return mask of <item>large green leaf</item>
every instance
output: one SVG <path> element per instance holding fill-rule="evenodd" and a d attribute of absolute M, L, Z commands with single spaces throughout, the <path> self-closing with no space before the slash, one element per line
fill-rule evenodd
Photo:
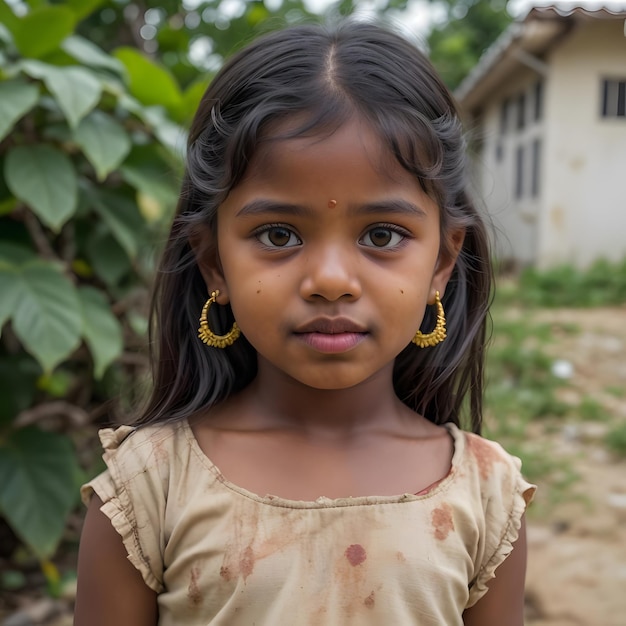
<path fill-rule="evenodd" d="M 87 68 L 75 66 L 59 67 L 34 60 L 25 60 L 20 65 L 24 72 L 33 77 L 42 80 L 57 102 L 71 127 L 76 127 L 80 120 L 96 106 L 102 93 L 102 85 L 99 79 Z"/>
<path fill-rule="evenodd" d="M 79 297 L 82 305 L 83 321 L 83 328 L 82 333 L 93 357 L 94 363 L 94 374 L 96 378 L 101 379 L 106 369 L 123 352 L 123 336 L 121 327 L 117 319 L 111 312 L 109 302 L 103 293 L 92 287 L 81 287 L 79 291 Z"/>
<path fill-rule="evenodd" d="M 131 269 L 131 265 L 130 260 L 126 252 L 109 232 L 99 232 L 94 230 L 90 235 L 85 252 L 96 275 L 109 286 L 116 286 L 124 276 L 128 274 Z"/>
<path fill-rule="evenodd" d="M 75 127 L 86 114 L 94 108 L 100 99 L 102 88 L 99 80 L 87 70 L 80 67 L 67 67 L 63 68 L 57 68 L 53 71 L 48 73 L 44 80 L 45 84 L 55 97 L 60 107 L 63 111 L 70 126 Z"/>
<path fill-rule="evenodd" d="M 19 20 L 15 14 L 9 6 L 5 0 L 0 0 L 0 25 L 4 26 L 11 32 L 18 28 L 18 24 Z"/>
<path fill-rule="evenodd" d="M 188 86 L 183 95 L 184 110 L 182 122 L 189 124 L 194 116 L 202 98 L 208 87 L 210 81 L 204 78 L 195 82 Z"/>
<path fill-rule="evenodd" d="M 80 343 L 82 324 L 82 310 L 74 285 L 55 267 L 42 261 L 35 261 L 22 267 L 20 271 L 20 290 L 13 316 L 13 326 L 15 333 L 29 353 L 33 355 L 46 371 L 51 371 L 60 362 L 68 357 Z"/>
<path fill-rule="evenodd" d="M 154 145 L 135 146 L 129 156 L 121 167 L 120 172 L 126 181 L 140 191 L 152 197 L 171 208 L 175 205 L 178 197 L 179 181 L 172 165 L 168 163 L 162 158 L 160 150 Z"/>
<path fill-rule="evenodd" d="M 160 105 L 171 111 L 179 111 L 183 104 L 181 91 L 175 79 L 165 68 L 153 62 L 133 48 L 122 47 L 115 50 L 114 55 L 123 63 L 127 70 L 130 82 L 130 91 L 143 105 Z"/>
<path fill-rule="evenodd" d="M 124 128 L 113 119 L 100 111 L 94 111 L 88 117 L 84 118 L 74 132 L 74 138 L 94 167 L 99 180 L 104 180 L 109 173 L 118 167 L 130 151 L 132 144 L 130 139 Z"/>
<path fill-rule="evenodd" d="M 14 242 L 15 241 L 0 240 L 0 261 L 4 261 L 14 265 L 21 265 L 34 260 L 37 258 L 35 253 L 29 248 Z M 6 235 L 4 231 L 2 235 Z"/>
<path fill-rule="evenodd" d="M 77 35 L 72 35 L 64 40 L 61 45 L 61 49 L 73 58 L 81 63 L 92 67 L 110 70 L 120 75 L 124 75 L 126 71 L 124 65 L 117 59 L 109 55 L 94 44 L 86 39 Z"/>
<path fill-rule="evenodd" d="M 15 431 L 0 444 L 0 511 L 17 535 L 43 560 L 52 556 L 63 534 L 66 520 L 75 502 L 75 477 L 79 470 L 73 446 L 67 437 L 54 433 L 42 431 L 34 426 Z"/>
<path fill-rule="evenodd" d="M 126 252 L 133 259 L 137 254 L 140 239 L 145 227 L 144 223 L 136 205 L 126 197 L 109 191 L 99 190 L 89 195 L 94 207 L 109 228 L 111 233 Z"/>
<path fill-rule="evenodd" d="M 160 107 L 155 106 L 145 107 L 132 106 L 132 98 L 127 98 L 125 102 L 130 110 L 151 127 L 153 132 L 161 144 L 165 147 L 178 159 L 182 161 L 184 157 L 187 135 L 183 128 L 171 121 L 166 112 Z"/>
<path fill-rule="evenodd" d="M 39 97 L 39 90 L 36 85 L 27 83 L 21 79 L 15 79 L 0 83 L 0 141 L 6 136 L 13 126 L 13 124 L 34 107 Z"/>
<path fill-rule="evenodd" d="M 0 298 L 0 336 L 2 332 L 2 327 L 7 320 L 11 318 L 15 310 L 20 293 L 21 283 L 18 270 L 15 266 L 0 259 L 0 294 L 3 294 Z"/>
<path fill-rule="evenodd" d="M 73 30 L 76 18 L 73 12 L 65 6 L 42 6 L 32 10 L 11 27 L 15 45 L 23 56 L 33 58 L 40 58 L 56 49 L 59 45 Z"/>
<path fill-rule="evenodd" d="M 0 428 L 4 425 L 11 423 L 19 412 L 31 406 L 36 392 L 36 382 L 41 372 L 40 368 L 32 358 L 22 353 L 15 356 L 0 356 Z"/>
<path fill-rule="evenodd" d="M 4 173 L 7 185 L 13 194 L 32 208 L 42 221 L 57 232 L 75 212 L 77 205 L 78 192 L 76 172 L 69 158 L 63 153 L 50 146 L 44 145 L 18 146 L 10 150 L 6 156 Z"/>
<path fill-rule="evenodd" d="M 67 4 L 72 10 L 78 18 L 82 19 L 92 13 L 93 11 L 104 3 L 104 0 L 65 0 Z"/>

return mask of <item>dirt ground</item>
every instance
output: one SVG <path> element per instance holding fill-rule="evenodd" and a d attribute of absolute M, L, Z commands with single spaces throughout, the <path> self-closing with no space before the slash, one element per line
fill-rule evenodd
<path fill-rule="evenodd" d="M 527 437 L 545 439 L 554 458 L 564 460 L 577 476 L 560 503 L 551 502 L 551 487 L 538 479 L 539 493 L 528 519 L 527 626 L 626 626 L 626 461 L 611 455 L 603 442 L 609 428 L 626 421 L 626 307 L 602 309 L 541 311 L 533 316 L 538 321 L 576 326 L 580 331 L 559 336 L 547 349 L 554 358 L 571 364 L 570 384 L 562 390 L 563 400 L 575 404 L 585 397 L 592 397 L 601 404 L 607 415 L 590 421 L 566 418 L 554 425 L 533 425 Z M 0 626 L 70 626 L 73 590 L 70 584 L 63 600 L 23 597 L 20 609 L 4 615 L 0 612 Z"/>
<path fill-rule="evenodd" d="M 561 504 L 530 514 L 528 529 L 529 556 L 527 580 L 527 626 L 626 626 L 626 462 L 611 455 L 602 442 L 610 425 L 626 422 L 626 392 L 620 395 L 619 389 L 626 391 L 626 308 L 583 310 L 561 310 L 542 314 L 542 321 L 554 321 L 579 326 L 580 332 L 562 338 L 551 347 L 554 358 L 568 360 L 573 365 L 573 375 L 566 393 L 570 402 L 587 395 L 598 399 L 609 414 L 608 418 L 586 422 L 568 420 L 552 432 L 532 434 L 549 437 L 554 456 L 570 460 L 578 477 L 572 489 L 574 495 Z"/>

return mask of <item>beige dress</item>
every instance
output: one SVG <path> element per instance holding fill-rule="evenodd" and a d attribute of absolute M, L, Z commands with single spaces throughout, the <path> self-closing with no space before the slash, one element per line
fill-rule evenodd
<path fill-rule="evenodd" d="M 455 446 L 449 475 L 425 494 L 302 501 L 256 495 L 228 481 L 201 450 L 187 422 L 134 429 L 129 427 L 100 431 L 108 469 L 81 489 L 86 504 L 94 491 L 104 503 L 102 509 L 124 541 L 130 561 L 140 571 L 147 585 L 158 593 L 159 626 L 309 626 L 385 625 L 462 626 L 462 613 L 488 591 L 486 585 L 518 536 L 522 515 L 536 488 L 521 477 L 519 459 L 510 456 L 497 444 L 447 425 Z"/>

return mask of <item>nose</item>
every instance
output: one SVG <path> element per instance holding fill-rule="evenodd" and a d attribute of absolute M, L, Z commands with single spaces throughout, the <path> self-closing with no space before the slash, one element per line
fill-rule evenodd
<path fill-rule="evenodd" d="M 358 271 L 359 262 L 358 255 L 340 245 L 332 244 L 313 248 L 305 262 L 305 272 L 301 284 L 301 296 L 307 300 L 321 298 L 332 302 L 342 298 L 351 299 L 358 299 L 362 292 L 362 286 Z"/>

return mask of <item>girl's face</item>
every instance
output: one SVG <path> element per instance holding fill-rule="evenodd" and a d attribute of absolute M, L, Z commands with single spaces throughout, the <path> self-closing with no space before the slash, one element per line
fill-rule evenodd
<path fill-rule="evenodd" d="M 237 324 L 259 355 L 259 377 L 280 373 L 316 389 L 339 389 L 352 387 L 385 370 L 390 378 L 395 357 L 408 345 L 420 325 L 427 303 L 433 303 L 436 289 L 443 293 L 455 260 L 440 258 L 440 227 L 438 206 L 397 162 L 366 124 L 353 119 L 330 135 L 266 142 L 256 153 L 243 180 L 219 207 L 217 236 L 220 268 L 203 267 L 209 290 L 220 288 L 219 304 L 230 302 Z"/>

